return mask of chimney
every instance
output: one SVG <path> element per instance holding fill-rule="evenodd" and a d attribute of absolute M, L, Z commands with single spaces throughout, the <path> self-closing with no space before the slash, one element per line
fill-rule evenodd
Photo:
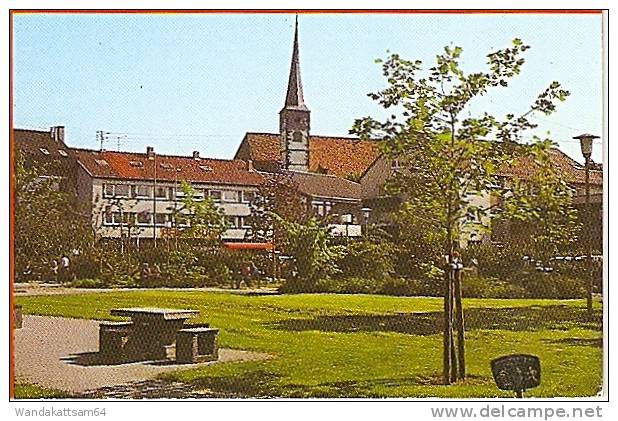
<path fill-rule="evenodd" d="M 247 163 L 247 170 L 250 172 L 254 172 L 254 167 L 253 160 L 248 160 Z"/>
<path fill-rule="evenodd" d="M 193 159 L 198 160 L 200 159 L 199 151 L 193 151 L 192 154 Z"/>
<path fill-rule="evenodd" d="M 65 128 L 64 126 L 52 126 L 50 129 L 50 136 L 52 139 L 54 141 L 61 144 L 64 144 L 64 140 Z"/>
<path fill-rule="evenodd" d="M 149 160 L 153 160 L 154 158 L 154 147 L 150 146 L 147 146 L 147 150 L 146 151 L 147 157 Z"/>

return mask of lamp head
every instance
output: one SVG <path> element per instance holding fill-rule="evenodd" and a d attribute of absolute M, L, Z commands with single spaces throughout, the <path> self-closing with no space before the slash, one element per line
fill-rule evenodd
<path fill-rule="evenodd" d="M 593 140 L 599 138 L 599 136 L 594 135 L 586 133 L 573 137 L 580 141 L 580 145 L 582 154 L 586 159 L 589 159 L 592 153 Z"/>

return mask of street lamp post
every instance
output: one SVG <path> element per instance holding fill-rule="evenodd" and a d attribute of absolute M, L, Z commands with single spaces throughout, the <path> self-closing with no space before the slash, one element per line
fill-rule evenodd
<path fill-rule="evenodd" d="M 175 250 L 178 250 L 178 218 L 177 201 L 178 193 L 177 195 L 178 185 L 178 175 L 181 171 L 181 167 L 175 167 L 175 178 L 173 196 L 174 194 L 174 217 L 173 215 L 174 221 L 174 232 Z"/>
<path fill-rule="evenodd" d="M 153 186 L 153 211 L 152 216 L 153 238 L 153 244 L 155 249 L 157 246 L 157 237 L 156 226 L 157 204 L 156 192 L 157 188 L 157 163 L 156 154 L 153 150 L 154 169 Z"/>
<path fill-rule="evenodd" d="M 588 316 L 592 316 L 593 311 L 592 306 L 592 293 L 593 285 L 592 266 L 591 262 L 592 258 L 592 237 L 590 229 L 590 225 L 592 221 L 592 213 L 590 207 L 590 182 L 589 177 L 591 154 L 592 154 L 593 140 L 599 138 L 599 136 L 588 134 L 582 134 L 573 138 L 580 141 L 581 151 L 585 161 L 585 207 L 586 211 L 584 213 L 586 218 L 585 223 L 588 227 L 586 238 L 588 264 L 589 268 L 587 287 L 587 308 Z"/>

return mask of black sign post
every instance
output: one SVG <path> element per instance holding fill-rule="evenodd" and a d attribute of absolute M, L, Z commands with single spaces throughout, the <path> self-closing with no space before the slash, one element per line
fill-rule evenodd
<path fill-rule="evenodd" d="M 515 354 L 497 358 L 491 361 L 492 374 L 499 389 L 504 390 L 510 390 L 515 392 L 517 398 L 522 398 L 525 390 L 536 387 L 540 384 L 541 374 L 540 360 L 537 356 L 522 354 Z"/>

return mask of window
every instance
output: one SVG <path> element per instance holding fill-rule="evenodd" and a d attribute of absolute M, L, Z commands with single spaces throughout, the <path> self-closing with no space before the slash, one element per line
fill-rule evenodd
<path fill-rule="evenodd" d="M 249 220 L 249 217 L 237 216 L 232 216 L 229 215 L 225 216 L 225 221 L 227 226 L 232 229 L 245 228 L 251 228 L 248 224 Z"/>
<path fill-rule="evenodd" d="M 45 148 L 41 148 L 39 149 L 44 155 L 48 155 L 50 154 L 49 151 Z"/>
<path fill-rule="evenodd" d="M 102 159 L 95 159 L 96 164 L 103 167 L 108 166 L 110 166 L 109 165 L 106 160 Z"/>
<path fill-rule="evenodd" d="M 196 201 L 200 201 L 204 200 L 204 194 L 202 190 L 194 190 L 193 195 L 193 199 Z"/>
<path fill-rule="evenodd" d="M 62 157 L 68 157 L 68 156 L 67 152 L 61 149 L 59 149 L 58 152 Z"/>
<path fill-rule="evenodd" d="M 466 218 L 467 222 L 474 223 L 479 223 L 480 221 L 480 217 L 479 210 L 477 209 L 469 209 L 466 215 Z"/>
<path fill-rule="evenodd" d="M 167 170 L 170 170 L 174 167 L 169 163 L 162 163 L 161 162 L 160 167 Z"/>
<path fill-rule="evenodd" d="M 224 202 L 239 202 L 239 193 L 238 191 L 230 190 L 226 190 L 222 192 L 222 198 Z"/>
<path fill-rule="evenodd" d="M 200 165 L 199 168 L 206 172 L 211 172 L 213 170 L 212 167 L 205 165 Z"/>
<path fill-rule="evenodd" d="M 141 198 L 148 198 L 152 197 L 152 190 L 150 186 L 141 185 L 137 185 L 135 186 L 134 187 L 134 197 Z"/>
<path fill-rule="evenodd" d="M 238 225 L 239 227 L 246 228 L 251 228 L 249 221 L 250 221 L 250 217 L 241 216 L 237 218 L 239 218 Z"/>
<path fill-rule="evenodd" d="M 134 214 L 127 212 L 114 212 L 113 215 L 113 221 L 114 225 L 118 225 L 120 224 L 125 226 L 129 224 L 133 224 L 134 222 Z"/>
<path fill-rule="evenodd" d="M 104 211 L 103 216 L 104 225 L 113 225 L 114 223 L 113 214 L 111 210 L 111 206 L 106 206 Z"/>
<path fill-rule="evenodd" d="M 152 213 L 148 212 L 141 212 L 137 214 L 137 224 L 140 225 L 152 225 Z"/>
<path fill-rule="evenodd" d="M 249 191 L 243 191 L 241 192 L 242 196 L 242 202 L 245 203 L 252 203 L 255 199 L 255 192 Z"/>
<path fill-rule="evenodd" d="M 249 228 L 251 227 L 247 224 L 248 222 L 248 217 L 238 216 L 226 216 L 229 228 Z"/>
<path fill-rule="evenodd" d="M 115 186 L 115 190 L 114 195 L 117 197 L 129 197 L 130 195 L 130 185 L 124 184 L 118 184 L 116 185 Z"/>
<path fill-rule="evenodd" d="M 124 212 L 123 215 L 123 223 L 126 224 L 131 225 L 135 225 L 136 221 L 136 214 L 132 212 Z"/>
<path fill-rule="evenodd" d="M 189 220 L 187 215 L 178 214 L 175 222 L 178 227 L 189 227 L 190 225 Z"/>
<path fill-rule="evenodd" d="M 164 214 L 159 213 L 155 214 L 155 225 L 158 226 L 165 226 L 167 222 L 167 215 L 165 214 Z"/>
<path fill-rule="evenodd" d="M 104 197 L 113 197 L 114 195 L 114 185 L 112 184 L 103 184 L 103 193 Z"/>
<path fill-rule="evenodd" d="M 480 238 L 477 233 L 472 232 L 470 235 L 468 242 L 471 245 L 480 244 L 481 242 Z"/>
<path fill-rule="evenodd" d="M 112 184 L 105 183 L 103 186 L 103 197 L 130 197 L 131 190 L 131 186 L 127 184 Z"/>
<path fill-rule="evenodd" d="M 222 198 L 222 192 L 219 190 L 209 190 L 209 195 L 215 203 L 216 202 L 220 202 Z"/>
<path fill-rule="evenodd" d="M 155 195 L 157 198 L 167 199 L 168 197 L 167 192 L 168 194 L 168 189 L 167 187 L 157 186 L 156 190 Z"/>
<path fill-rule="evenodd" d="M 301 132 L 297 131 L 293 133 L 292 140 L 295 142 L 302 142 L 303 140 L 303 135 Z"/>
<path fill-rule="evenodd" d="M 325 203 L 319 202 L 313 202 L 312 205 L 313 213 L 319 216 L 325 216 L 328 211 L 326 210 L 328 206 L 329 211 L 330 210 L 330 206 L 324 204 Z"/>

